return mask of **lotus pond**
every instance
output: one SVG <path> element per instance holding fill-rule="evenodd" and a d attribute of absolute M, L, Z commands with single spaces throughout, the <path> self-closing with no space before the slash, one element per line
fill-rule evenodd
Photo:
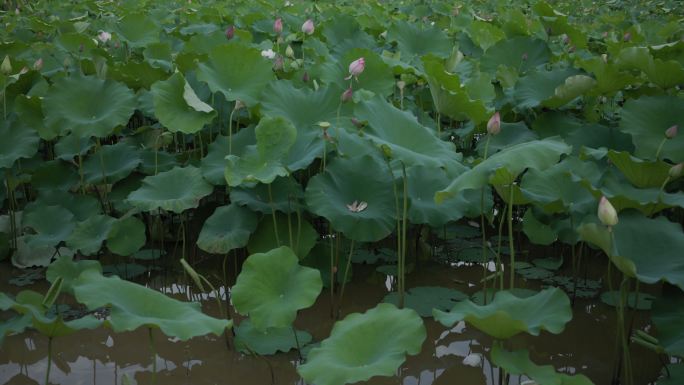
<path fill-rule="evenodd" d="M 684 132 L 684 9 L 675 0 L 553 1 L 514 0 L 339 2 L 281 1 L 90 1 L 75 2 L 5 1 L 0 6 L 1 36 L 0 199 L 0 382 L 8 384 L 288 384 L 676 385 L 684 383 Z"/>

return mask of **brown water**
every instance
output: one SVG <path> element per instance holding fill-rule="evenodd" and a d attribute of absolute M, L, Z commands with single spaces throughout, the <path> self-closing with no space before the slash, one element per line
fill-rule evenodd
<path fill-rule="evenodd" d="M 154 333 L 157 356 L 156 383 L 160 385 L 194 385 L 205 384 L 252 385 L 271 384 L 271 368 L 276 384 L 305 384 L 296 373 L 297 353 L 292 351 L 262 358 L 256 358 L 228 350 L 224 339 L 216 336 L 202 337 L 183 342 Z M 147 330 L 115 334 L 104 328 L 91 331 L 82 331 L 68 337 L 53 340 L 53 363 L 50 378 L 50 384 L 75 385 L 121 385 L 125 374 L 133 384 L 150 384 L 152 380 L 152 365 Z M 577 300 L 573 319 L 559 336 L 545 333 L 538 337 L 520 336 L 508 341 L 508 349 L 524 348 L 530 350 L 532 360 L 539 364 L 551 364 L 558 370 L 569 374 L 582 373 L 588 376 L 598 385 L 609 385 L 613 359 L 615 318 L 613 309 L 596 300 Z M 420 354 L 408 358 L 396 377 L 388 378 L 373 378 L 366 384 L 443 385 L 481 385 L 498 383 L 496 373 L 485 359 L 482 369 L 462 365 L 463 358 L 471 352 L 487 354 L 492 341 L 487 336 L 461 322 L 449 330 L 431 319 L 425 319 L 427 337 Z M 47 362 L 47 339 L 36 332 L 30 331 L 7 338 L 0 351 L 0 384 L 43 384 Z M 471 294 L 478 289 L 473 283 L 481 279 L 481 269 L 473 267 L 450 268 L 439 265 L 425 265 L 408 277 L 407 287 L 426 285 L 452 287 Z M 374 306 L 388 293 L 386 278 L 374 272 L 373 267 L 355 268 L 354 282 L 349 285 L 342 314 L 363 311 Z M 331 328 L 329 293 L 325 288 L 313 307 L 300 312 L 294 325 L 311 333 L 315 342 L 326 338 Z M 650 384 L 657 378 L 660 366 L 656 355 L 638 346 L 633 346 L 633 361 L 636 384 Z M 199 295 L 175 278 L 175 284 L 157 276 L 150 284 L 179 299 L 198 299 Z M 45 283 L 19 289 L 7 284 L 9 277 L 19 272 L 4 264 L 0 266 L 0 290 L 15 293 L 26 288 L 42 291 L 46 290 Z M 203 310 L 214 316 L 218 314 L 214 298 L 202 297 Z M 647 328 L 647 312 L 638 312 L 634 327 Z M 519 384 L 520 378 L 511 379 L 511 384 Z"/>

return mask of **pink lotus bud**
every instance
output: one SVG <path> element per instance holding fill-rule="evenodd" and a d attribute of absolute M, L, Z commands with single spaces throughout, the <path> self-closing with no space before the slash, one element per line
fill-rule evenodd
<path fill-rule="evenodd" d="M 615 226 L 618 222 L 618 216 L 616 210 L 605 196 L 602 196 L 599 203 L 598 208 L 598 217 L 602 224 L 606 226 Z"/>
<path fill-rule="evenodd" d="M 684 170 L 684 163 L 680 163 L 675 165 L 670 168 L 668 174 L 670 178 L 674 179 L 679 177 L 683 174 Z"/>
<path fill-rule="evenodd" d="M 672 139 L 677 136 L 678 130 L 678 125 L 674 125 L 670 127 L 665 131 L 665 137 L 668 139 Z"/>
<path fill-rule="evenodd" d="M 623 36 L 623 41 L 625 42 L 629 42 L 631 39 L 631 34 L 630 32 L 626 32 Z"/>
<path fill-rule="evenodd" d="M 39 71 L 43 68 L 44 63 L 42 58 L 39 58 L 34 62 L 33 67 L 34 70 Z"/>
<path fill-rule="evenodd" d="M 527 53 L 523 53 L 521 57 L 522 62 L 523 61 L 527 61 L 528 59 L 528 55 Z"/>
<path fill-rule="evenodd" d="M 235 29 L 234 25 L 232 25 L 228 27 L 225 32 L 225 35 L 228 40 L 230 40 L 234 37 Z"/>
<path fill-rule="evenodd" d="M 273 28 L 275 33 L 277 34 L 281 34 L 283 29 L 283 23 L 281 18 L 277 18 L 274 23 Z"/>
<path fill-rule="evenodd" d="M 302 81 L 306 83 L 310 80 L 310 78 L 308 72 L 304 72 L 303 76 L 302 77 Z"/>
<path fill-rule="evenodd" d="M 101 31 L 97 36 L 98 40 L 103 43 L 107 43 L 112 37 L 111 33 L 103 31 Z"/>
<path fill-rule="evenodd" d="M 343 103 L 351 100 L 353 95 L 353 91 L 351 87 L 350 87 L 347 89 L 342 93 L 340 98 Z"/>
<path fill-rule="evenodd" d="M 501 129 L 501 124 L 500 113 L 497 111 L 489 120 L 487 124 L 487 131 L 490 135 L 494 136 L 500 133 Z"/>
<path fill-rule="evenodd" d="M 311 19 L 307 19 L 303 24 L 301 29 L 303 33 L 309 35 L 313 34 L 315 29 L 313 21 Z"/>
<path fill-rule="evenodd" d="M 357 77 L 364 71 L 365 67 L 365 59 L 362 57 L 350 63 L 348 69 L 350 75 L 344 79 L 348 80 L 352 77 Z"/>

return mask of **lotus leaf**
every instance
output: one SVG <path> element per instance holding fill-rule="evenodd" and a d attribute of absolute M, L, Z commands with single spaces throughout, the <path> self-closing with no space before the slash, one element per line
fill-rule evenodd
<path fill-rule="evenodd" d="M 626 152 L 611 151 L 608 152 L 608 157 L 613 165 L 617 167 L 633 185 L 639 188 L 660 188 L 668 177 L 668 173 L 671 166 L 662 161 L 649 162 L 635 157 Z"/>
<path fill-rule="evenodd" d="M 209 253 L 218 254 L 225 254 L 232 250 L 246 246 L 250 235 L 257 227 L 257 217 L 255 213 L 234 203 L 229 205 L 218 207 L 210 217 L 205 221 L 197 241 L 199 248 Z"/>
<path fill-rule="evenodd" d="M 370 156 L 365 156 L 348 159 L 336 158 L 330 163 L 325 172 L 315 176 L 310 180 L 305 193 L 306 202 L 312 212 L 329 220 L 334 229 L 343 233 L 348 238 L 363 242 L 370 242 L 379 240 L 390 234 L 394 228 L 396 211 L 392 186 L 393 180 L 388 174 L 389 171 Z M 363 210 L 355 211 L 350 210 L 348 206 L 355 202 L 367 203 Z"/>
<path fill-rule="evenodd" d="M 0 137 L 2 137 L 2 141 L 0 141 L 0 169 L 7 168 L 11 168 L 15 161 L 21 158 L 28 158 L 33 156 L 38 150 L 38 144 L 40 139 L 36 131 L 30 128 L 16 122 L 10 122 L 5 120 L 0 123 Z"/>
<path fill-rule="evenodd" d="M 297 257 L 290 248 L 283 246 L 265 253 L 258 253 L 250 255 L 244 263 L 242 269 L 232 290 L 232 300 L 237 311 L 241 314 L 249 316 L 254 327 L 260 330 L 275 328 L 289 327 L 296 318 L 297 311 L 312 306 L 322 288 L 320 274 L 316 269 L 300 266 Z"/>
<path fill-rule="evenodd" d="M 210 317 L 201 312 L 199 304 L 182 302 L 171 298 L 155 290 L 115 277 L 105 277 L 95 270 L 87 269 L 73 283 L 73 291 L 77 300 L 91 310 L 103 307 L 110 307 L 110 317 L 104 322 L 115 332 L 131 331 L 140 327 L 159 328 L 164 334 L 184 340 L 197 336 L 205 335 L 211 333 L 218 335 L 222 334 L 225 329 L 232 326 L 232 320 L 222 320 Z"/>
<path fill-rule="evenodd" d="M 569 298 L 562 290 L 555 288 L 547 288 L 532 296 L 525 298 L 520 298 L 507 291 L 497 292 L 491 302 L 483 306 L 479 306 L 468 300 L 457 303 L 448 313 L 437 309 L 433 311 L 434 318 L 445 326 L 450 327 L 459 321 L 463 320 L 496 339 L 507 339 L 522 332 L 538 336 L 543 329 L 555 334 L 562 332 L 566 324 L 572 317 Z"/>
<path fill-rule="evenodd" d="M 433 54 L 445 58 L 450 54 L 454 43 L 444 34 L 444 32 L 435 26 L 431 26 L 424 28 L 419 27 L 418 24 L 410 23 L 402 20 L 398 20 L 387 30 L 387 39 L 391 41 L 396 41 L 400 52 L 409 58 L 405 61 L 410 62 L 417 59 L 427 54 Z"/>
<path fill-rule="evenodd" d="M 238 187 L 231 190 L 230 195 L 231 202 L 235 203 L 242 206 L 246 206 L 251 210 L 263 213 L 271 213 L 272 210 L 288 213 L 293 213 L 298 210 L 303 211 L 304 209 L 302 202 L 304 195 L 302 188 L 293 177 L 281 177 L 276 179 L 269 185 L 261 183 L 252 188 L 244 187 Z M 270 201 L 268 191 L 270 187 L 272 201 Z"/>
<path fill-rule="evenodd" d="M 319 238 L 318 234 L 311 224 L 305 219 L 298 220 L 291 216 L 290 217 L 281 214 L 276 215 L 277 237 L 276 236 L 276 228 L 274 228 L 273 218 L 269 215 L 262 218 L 258 226 L 250 238 L 247 246 L 249 253 L 262 253 L 281 246 L 288 246 L 298 256 L 300 260 L 305 258 L 314 246 Z"/>
<path fill-rule="evenodd" d="M 349 85 L 345 78 L 348 74 L 348 68 L 350 63 L 362 56 L 365 60 L 364 71 L 356 77 L 355 83 L 354 92 L 358 94 L 358 89 L 368 90 L 378 95 L 387 96 L 393 92 L 394 88 L 394 77 L 390 68 L 381 58 L 378 54 L 369 49 L 361 49 L 357 48 L 348 51 L 343 55 L 339 61 L 331 61 L 327 62 L 321 74 L 321 79 L 328 84 L 336 84 L 343 88 Z M 337 96 L 338 104 L 340 92 Z"/>
<path fill-rule="evenodd" d="M 680 357 L 684 357 L 684 331 L 681 326 L 684 321 L 684 300 L 681 298 L 660 298 L 653 301 L 652 320 L 657 332 L 658 342 L 668 354 L 676 355 Z"/>
<path fill-rule="evenodd" d="M 146 242 L 146 229 L 144 223 L 134 216 L 130 216 L 119 219 L 113 222 L 107 236 L 107 248 L 113 253 L 124 256 L 128 256 L 134 253 L 144 246 Z"/>
<path fill-rule="evenodd" d="M 188 134 L 193 134 L 201 130 L 205 125 L 210 123 L 216 116 L 216 112 L 212 107 L 200 100 L 193 89 L 180 72 L 176 72 L 166 80 L 155 83 L 151 89 L 155 111 L 155 115 L 164 126 L 168 128 L 170 132 L 182 132 Z"/>
<path fill-rule="evenodd" d="M 626 302 L 626 306 L 633 309 L 642 310 L 651 310 L 653 302 L 656 298 L 655 296 L 645 293 L 629 292 L 631 293 L 627 293 Z M 621 293 L 618 291 L 609 291 L 601 294 L 600 298 L 603 303 L 613 307 L 617 307 L 620 300 Z"/>
<path fill-rule="evenodd" d="M 48 246 L 29 244 L 27 241 L 26 236 L 17 237 L 17 248 L 11 259 L 14 266 L 23 269 L 30 267 L 38 266 L 42 267 L 50 265 L 52 260 L 57 254 L 62 255 L 73 256 L 74 253 L 70 250 L 64 247 L 56 248 L 53 246 Z"/>
<path fill-rule="evenodd" d="M 90 260 L 86 260 L 74 261 L 73 256 L 63 255 L 49 265 L 44 276 L 50 283 L 54 283 L 58 277 L 62 279 L 61 291 L 68 293 L 73 294 L 72 284 L 80 275 L 84 270 L 94 270 L 98 272 L 102 272 L 102 267 L 98 261 Z"/>
<path fill-rule="evenodd" d="M 143 179 L 141 187 L 128 195 L 127 202 L 141 210 L 150 211 L 161 209 L 177 213 L 181 213 L 185 210 L 192 208 L 197 208 L 201 199 L 211 193 L 213 189 L 202 177 L 200 170 L 195 167 L 190 166 L 186 167 L 176 167 L 169 171 L 163 172 L 153 176 L 149 176 Z"/>
<path fill-rule="evenodd" d="M 40 217 L 41 211 L 45 206 L 59 206 L 65 208 L 74 216 L 77 221 L 83 221 L 92 216 L 97 215 L 102 213 L 102 209 L 100 204 L 96 198 L 90 195 L 74 194 L 57 190 L 42 190 L 35 201 L 28 203 L 24 210 L 25 214 L 33 213 Z"/>
<path fill-rule="evenodd" d="M 510 352 L 505 350 L 498 345 L 493 345 L 491 353 L 491 357 L 492 363 L 506 370 L 506 372 L 515 375 L 525 375 L 540 385 L 593 385 L 593 382 L 583 375 L 579 374 L 572 376 L 556 372 L 553 366 L 549 365 L 540 366 L 532 362 L 529 357 L 529 352 L 526 350 L 521 350 Z"/>
<path fill-rule="evenodd" d="M 312 340 L 312 336 L 307 332 L 297 330 L 297 340 L 295 340 L 294 331 L 292 327 L 275 328 L 271 328 L 261 331 L 255 328 L 248 318 L 240 323 L 235 329 L 235 343 L 237 349 L 246 353 L 251 352 L 261 355 L 271 355 L 277 353 L 278 351 L 287 352 L 297 347 L 297 341 L 300 347 L 304 346 Z"/>
<path fill-rule="evenodd" d="M 24 314 L 26 315 L 16 316 L 4 321 L 0 322 L 0 346 L 2 346 L 5 337 L 9 335 L 22 333 L 26 328 L 30 326 L 32 322 L 32 317 L 28 314 Z"/>
<path fill-rule="evenodd" d="M 116 143 L 118 144 L 102 146 L 89 156 L 83 164 L 83 171 L 86 182 L 92 184 L 97 184 L 102 183 L 113 184 L 127 177 L 141 162 L 140 153 L 133 147 L 123 142 Z"/>
<path fill-rule="evenodd" d="M 53 247 L 68 239 L 76 225 L 73 214 L 68 210 L 60 206 L 45 206 L 38 209 L 32 210 L 23 216 L 23 225 L 32 228 L 36 234 L 26 235 L 26 240 L 29 245 L 35 247 L 45 246 L 48 247 Z"/>
<path fill-rule="evenodd" d="M 52 161 L 44 162 L 40 167 L 36 169 L 31 177 L 31 186 L 39 190 L 56 190 L 67 191 L 79 184 L 80 181 L 78 171 L 66 163 L 60 160 L 54 160 Z"/>
<path fill-rule="evenodd" d="M 213 185 L 217 186 L 226 185 L 225 173 L 226 163 L 226 157 L 230 154 L 229 150 L 232 150 L 232 154 L 238 155 L 242 155 L 249 146 L 256 144 L 256 140 L 254 130 L 250 128 L 245 128 L 232 135 L 232 145 L 229 146 L 229 141 L 228 137 L 219 135 L 214 140 L 209 146 L 208 153 L 202 160 L 200 167 L 204 178 Z"/>
<path fill-rule="evenodd" d="M 95 215 L 77 224 L 73 232 L 67 241 L 67 246 L 73 250 L 87 256 L 95 254 L 100 250 L 102 243 L 106 240 L 111 228 L 115 221 L 114 218 L 104 215 Z"/>
<path fill-rule="evenodd" d="M 160 29 L 153 19 L 148 16 L 141 13 L 133 13 L 125 16 L 123 18 L 117 26 L 117 31 L 121 38 L 125 41 L 132 47 L 144 47 L 150 44 L 157 43 L 159 40 Z"/>
<path fill-rule="evenodd" d="M 494 74 L 502 66 L 508 67 L 514 69 L 518 72 L 523 73 L 527 72 L 539 66 L 548 62 L 550 58 L 550 51 L 546 43 L 542 40 L 524 36 L 517 36 L 509 39 L 505 39 L 498 42 L 485 52 L 480 61 L 480 66 L 481 70 Z"/>
<path fill-rule="evenodd" d="M 424 286 L 422 287 L 415 287 L 408 290 L 405 295 L 404 301 L 404 307 L 415 310 L 421 317 L 432 317 L 432 313 L 433 309 L 446 310 L 450 309 L 454 304 L 454 302 L 464 300 L 469 297 L 460 291 L 443 287 L 431 286 Z M 382 302 L 398 305 L 399 299 L 399 295 L 396 291 L 385 296 Z"/>
<path fill-rule="evenodd" d="M 410 309 L 397 309 L 394 305 L 382 303 L 364 313 L 352 313 L 334 325 L 330 336 L 321 343 L 320 347 L 312 348 L 308 355 L 306 363 L 298 367 L 298 373 L 309 383 L 320 385 L 342 385 L 367 380 L 375 376 L 393 376 L 405 359 L 406 354 L 413 355 L 419 353 L 426 336 L 426 330 L 422 320 L 416 312 Z"/>
<path fill-rule="evenodd" d="M 518 108 L 534 108 L 540 106 L 546 106 L 556 108 L 563 106 L 575 98 L 590 90 L 595 84 L 592 78 L 581 74 L 576 70 L 568 68 L 566 69 L 558 69 L 550 71 L 542 70 L 533 71 L 518 80 L 514 92 Z"/>

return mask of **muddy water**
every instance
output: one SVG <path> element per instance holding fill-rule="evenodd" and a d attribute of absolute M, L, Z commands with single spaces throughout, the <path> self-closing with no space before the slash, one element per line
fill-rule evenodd
<path fill-rule="evenodd" d="M 211 336 L 196 338 L 186 342 L 175 340 L 154 332 L 157 366 L 156 383 L 162 385 L 196 385 L 203 384 L 254 385 L 271 384 L 272 375 L 276 384 L 305 384 L 296 374 L 297 354 L 293 351 L 263 358 L 251 357 L 228 350 L 222 337 Z M 152 384 L 152 359 L 147 330 L 116 334 L 102 328 L 53 340 L 53 364 L 50 377 L 50 384 L 122 385 L 126 375 L 132 384 Z M 561 335 L 545 333 L 538 337 L 517 337 L 507 342 L 510 349 L 524 348 L 530 350 L 532 359 L 539 364 L 550 364 L 567 374 L 582 373 L 588 376 L 598 385 L 608 385 L 613 359 L 615 318 L 613 309 L 596 300 L 578 300 L 574 308 L 574 317 Z M 425 319 L 427 338 L 419 355 L 410 357 L 394 378 L 374 378 L 366 384 L 441 385 L 461 385 L 498 384 L 497 373 L 485 359 L 482 369 L 462 365 L 463 358 L 471 352 L 487 354 L 492 341 L 486 336 L 461 322 L 449 330 L 430 319 Z M 7 337 L 0 351 L 0 384 L 44 384 L 47 361 L 47 339 L 36 332 L 31 331 L 18 335 Z M 363 311 L 377 304 L 387 292 L 387 279 L 368 266 L 354 270 L 354 281 L 348 287 L 342 314 Z M 455 288 L 470 293 L 478 290 L 474 284 L 482 275 L 480 268 L 470 267 L 449 268 L 439 265 L 425 265 L 408 277 L 407 286 L 435 285 Z M 316 342 L 327 337 L 331 328 L 329 293 L 325 288 L 313 307 L 300 312 L 295 327 L 311 332 Z M 655 355 L 639 347 L 633 347 L 635 384 L 650 384 L 657 378 L 660 365 Z M 183 279 L 157 276 L 148 284 L 180 299 L 199 298 L 187 285 L 177 283 Z M 0 290 L 15 293 L 21 289 L 7 284 L 9 277 L 18 273 L 3 263 L 0 267 Z M 201 297 L 204 311 L 214 316 L 218 314 L 214 298 Z M 647 313 L 638 312 L 634 327 L 647 328 Z M 44 283 L 27 288 L 45 291 Z M 513 377 L 510 384 L 518 384 L 522 379 Z M 221 296 L 226 295 L 221 287 Z"/>

